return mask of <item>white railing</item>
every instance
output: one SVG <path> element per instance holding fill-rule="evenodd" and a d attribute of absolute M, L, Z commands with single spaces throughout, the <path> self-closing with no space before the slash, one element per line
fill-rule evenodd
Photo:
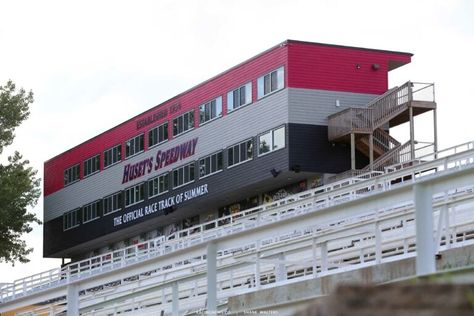
<path fill-rule="evenodd" d="M 303 280 L 361 268 L 376 264 L 413 257 L 416 251 L 413 206 L 411 202 L 405 203 L 390 209 L 382 209 L 375 212 L 368 212 L 349 219 L 327 222 L 311 227 L 300 227 L 290 232 L 247 244 L 243 244 L 239 250 L 234 249 L 226 254 L 221 254 L 221 267 L 234 266 L 233 270 L 219 273 L 219 298 L 223 303 L 230 296 Z M 438 251 L 446 249 L 474 244 L 474 219 L 472 215 L 474 208 L 473 185 L 454 191 L 447 195 L 435 195 L 435 221 L 441 222 L 444 206 L 452 224 L 442 230 L 446 232 L 438 236 L 440 241 Z M 166 313 L 171 313 L 173 307 L 168 303 L 173 295 L 169 289 L 164 295 L 158 291 L 139 299 L 135 298 L 122 301 L 120 305 L 113 305 L 84 313 L 84 315 L 105 315 L 112 312 L 121 312 L 135 308 L 142 313 L 162 310 Z M 205 274 L 199 282 L 186 282 L 183 277 L 178 296 L 180 300 L 180 312 L 198 310 L 204 306 L 205 296 L 200 298 L 197 293 L 206 294 Z M 205 271 L 206 261 L 201 261 L 193 264 L 192 271 Z M 324 245 L 325 253 L 321 246 L 314 252 L 312 243 L 315 239 Z M 283 276 L 279 276 L 277 267 L 282 263 L 286 264 Z M 255 261 L 259 261 L 258 275 L 256 274 Z M 156 276 L 149 277 L 159 280 L 160 272 L 156 272 Z M 174 269 L 185 271 L 185 265 Z M 283 259 L 276 257 L 275 253 L 283 255 Z M 330 238 L 325 241 L 324 236 Z M 171 284 L 173 279 L 168 279 Z"/>
<path fill-rule="evenodd" d="M 446 157 L 474 149 L 474 141 L 469 141 L 471 142 L 467 142 L 451 147 L 447 148 L 437 152 L 431 151 L 427 154 L 420 154 L 416 155 L 416 160 L 412 162 L 412 164 L 407 165 L 406 162 L 402 162 L 385 167 L 385 172 L 388 173 L 403 169 L 410 168 L 414 164 L 420 164 L 428 161 L 432 161 L 438 159 Z"/>
<path fill-rule="evenodd" d="M 75 280 L 80 280 L 119 268 L 125 267 L 199 244 L 218 238 L 306 214 L 365 196 L 374 192 L 390 190 L 397 181 L 402 183 L 409 177 L 413 180 L 474 163 L 474 153 L 472 146 L 456 147 L 456 154 L 438 159 L 407 169 L 402 169 L 373 179 L 365 180 L 357 178 L 350 180 L 345 180 L 294 195 L 278 201 L 215 220 L 187 229 L 179 231 L 167 239 L 163 237 L 74 263 L 62 269 L 55 269 L 21 279 L 0 288 L 0 302 L 7 302 L 62 285 Z M 244 244 L 234 249 L 221 249 L 219 257 L 221 261 L 232 260 L 258 249 L 276 247 L 291 242 L 302 242 L 308 238 L 332 236 L 338 231 L 350 232 L 356 230 L 358 234 L 348 233 L 352 241 L 344 246 L 344 238 L 334 238 L 329 243 L 337 246 L 328 245 L 327 262 L 321 262 L 321 252 L 309 266 L 320 274 L 346 267 L 353 268 L 358 259 L 347 260 L 353 256 L 354 235 L 358 238 L 358 249 L 359 265 L 374 261 L 377 252 L 381 261 L 381 248 L 374 252 L 368 241 L 371 240 L 370 231 L 364 231 L 360 237 L 360 229 L 355 229 L 358 223 L 367 223 L 374 214 L 364 214 L 321 224 L 317 227 L 304 228 L 296 227 L 294 231 L 276 235 L 270 239 L 261 241 L 261 244 Z M 199 270 L 205 265 L 204 254 L 197 257 L 183 259 L 171 265 L 161 267 L 145 272 L 151 277 L 160 277 L 164 274 L 178 273 L 180 269 L 187 269 L 192 266 L 194 270 Z M 454 239 L 457 241 L 470 238 L 469 232 L 473 229 L 469 226 L 472 210 L 467 216 L 467 223 L 450 221 L 458 225 L 451 229 L 456 232 Z M 407 206 L 399 205 L 376 215 L 379 222 L 383 218 L 382 214 L 403 215 Z M 244 269 L 243 278 L 235 279 L 231 276 L 227 283 L 246 285 L 251 272 Z M 133 283 L 138 277 L 132 275 L 127 279 L 114 283 L 124 287 L 124 283 Z M 262 288 L 261 280 L 254 277 L 253 281 L 256 288 Z M 413 250 L 413 246 L 403 246 L 404 255 Z M 412 243 L 406 235 L 403 240 L 403 245 Z M 472 188 L 467 188 L 465 194 L 472 194 Z M 347 252 L 335 251 L 329 250 L 340 248 Z M 390 253 L 389 249 L 384 249 L 384 256 Z M 391 246 L 395 241 L 385 243 Z M 87 297 L 87 290 L 82 296 Z M 305 273 L 310 270 L 306 267 Z M 180 292 L 186 290 L 185 286 Z"/>

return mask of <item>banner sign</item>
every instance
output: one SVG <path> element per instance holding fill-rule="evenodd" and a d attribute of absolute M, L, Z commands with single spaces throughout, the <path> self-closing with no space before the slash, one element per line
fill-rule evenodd
<path fill-rule="evenodd" d="M 123 224 L 132 222 L 146 216 L 148 216 L 162 210 L 172 207 L 176 206 L 182 203 L 201 196 L 208 194 L 208 184 L 204 184 L 173 196 L 171 196 L 150 204 L 125 213 L 123 215 L 113 218 L 114 227 L 119 226 Z"/>

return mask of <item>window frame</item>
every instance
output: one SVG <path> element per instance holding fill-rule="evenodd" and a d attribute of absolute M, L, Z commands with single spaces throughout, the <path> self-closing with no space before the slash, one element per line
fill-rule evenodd
<path fill-rule="evenodd" d="M 197 162 L 193 161 L 186 164 L 176 168 L 171 171 L 172 177 L 172 189 L 176 189 L 184 186 L 194 182 L 196 181 L 196 174 L 195 176 L 196 168 L 196 163 Z M 193 165 L 193 172 L 188 174 L 191 175 L 192 173 L 192 180 L 185 182 L 185 176 L 186 178 L 185 172 L 185 168 L 190 166 Z M 183 168 L 182 177 L 183 183 L 176 185 L 175 180 L 175 172 L 178 172 L 178 178 L 179 176 L 179 170 Z"/>
<path fill-rule="evenodd" d="M 148 148 L 152 148 L 164 143 L 168 141 L 169 139 L 169 123 L 170 122 L 166 121 L 150 129 L 147 134 L 148 138 Z M 151 133 L 155 130 L 156 130 L 157 138 L 157 142 L 153 144 L 152 145 L 150 140 L 151 138 Z M 162 131 L 164 132 L 162 133 L 166 133 L 166 137 L 164 140 L 160 141 L 160 128 L 161 128 L 163 127 Z"/>
<path fill-rule="evenodd" d="M 125 160 L 144 152 L 145 148 L 145 138 L 144 133 L 139 134 L 125 141 Z M 131 143 L 136 141 L 136 139 L 140 139 L 141 137 L 143 143 L 140 150 L 132 153 L 132 154 L 127 155 L 127 147 L 134 148 L 134 150 L 136 146 L 134 142 L 133 146 L 127 146 L 127 143 Z"/>
<path fill-rule="evenodd" d="M 74 165 L 65 169 L 64 172 L 64 187 L 68 186 L 79 181 L 80 181 L 81 177 L 80 172 L 80 167 L 81 163 L 78 163 Z M 72 180 L 71 181 L 66 183 L 66 173 L 75 168 L 77 168 L 77 178 Z M 69 173 L 67 174 L 69 175 Z M 69 178 L 69 176 L 67 177 Z"/>
<path fill-rule="evenodd" d="M 63 231 L 66 231 L 72 229 L 81 225 L 81 218 L 80 214 L 81 208 L 76 208 L 76 209 L 63 213 Z M 74 225 L 66 228 L 66 223 L 68 222 L 67 217 L 72 214 L 75 213 L 77 223 Z"/>
<path fill-rule="evenodd" d="M 148 198 L 150 198 L 158 196 L 166 193 L 170 191 L 170 172 L 166 172 L 152 178 L 148 180 L 147 181 L 147 193 Z M 150 194 L 150 186 L 153 181 L 156 181 L 154 180 L 158 180 L 158 190 L 159 192 L 156 194 Z M 160 178 L 162 178 L 166 176 L 168 178 L 167 181 L 167 186 L 166 190 L 163 191 L 159 191 L 160 186 Z"/>
<path fill-rule="evenodd" d="M 122 160 L 122 144 L 118 144 L 116 145 L 111 147 L 111 148 L 104 150 L 103 154 L 104 156 L 103 161 L 104 159 L 103 168 L 105 169 L 110 167 L 121 162 Z M 112 159 L 112 161 L 110 164 L 106 165 L 107 156 L 109 152 Z M 116 151 L 118 154 L 118 159 L 115 161 L 113 161 L 115 157 L 114 154 L 114 150 L 117 149 Z"/>
<path fill-rule="evenodd" d="M 101 162 L 100 159 L 101 155 L 99 154 L 96 155 L 87 159 L 83 161 L 83 177 L 85 178 L 93 175 L 101 171 L 101 165 L 100 167 Z M 91 166 L 93 170 L 94 164 L 96 164 L 97 169 L 92 171 L 92 172 L 86 174 L 86 172 L 89 166 L 86 165 L 90 162 L 91 163 L 90 168 Z M 98 160 L 94 163 L 93 160 L 96 159 Z"/>
<path fill-rule="evenodd" d="M 245 84 L 240 86 L 237 88 L 232 90 L 227 93 L 227 113 L 230 113 L 235 111 L 252 103 L 253 102 L 253 98 L 252 81 L 250 81 Z M 243 88 L 245 88 L 246 94 L 245 98 L 246 102 L 244 104 L 240 104 L 237 106 L 235 106 L 234 101 L 235 98 L 234 95 L 237 90 L 239 93 L 239 98 L 241 101 L 241 91 L 239 91 Z M 232 109 L 228 106 L 232 103 Z M 249 93 L 249 95 L 247 95 L 247 94 L 247 89 Z"/>
<path fill-rule="evenodd" d="M 145 197 L 146 191 L 145 186 L 146 182 L 142 182 L 137 184 L 136 184 L 125 189 L 124 192 L 124 208 L 126 208 L 135 205 L 144 201 L 145 201 L 146 197 L 146 195 Z M 143 196 L 144 197 L 140 200 L 134 200 L 134 202 L 130 204 L 127 204 L 127 191 L 134 189 L 141 186 L 143 186 L 143 190 L 142 194 L 138 193 Z M 134 199 L 136 199 L 136 195 L 135 197 L 136 192 L 134 192 Z M 139 199 L 141 197 L 140 195 Z"/>
<path fill-rule="evenodd" d="M 84 224 L 98 219 L 99 217 L 100 219 L 101 202 L 102 200 L 100 199 L 85 205 L 81 208 L 82 212 L 82 223 Z M 95 217 L 88 219 L 86 219 L 86 215 L 87 209 L 85 209 L 89 207 L 91 207 L 92 212 L 93 211 L 95 206 Z"/>
<path fill-rule="evenodd" d="M 189 111 L 184 113 L 172 119 L 172 137 L 176 137 L 185 133 L 195 128 L 195 110 L 193 109 Z M 185 120 L 188 124 L 192 121 L 192 126 L 186 129 L 184 129 L 185 116 L 191 115 L 189 114 L 192 114 L 192 120 L 189 119 L 189 117 Z M 181 133 L 179 130 L 179 126 L 177 126 L 178 131 L 175 135 L 175 120 L 177 125 L 179 125 L 179 119 L 181 119 L 182 129 Z"/>
<path fill-rule="evenodd" d="M 203 157 L 199 159 L 197 164 L 198 166 L 199 179 L 203 179 L 210 176 L 223 171 L 224 169 L 224 150 L 219 150 L 221 151 L 218 151 Z M 220 154 L 222 155 L 221 160 L 221 169 L 216 169 L 216 171 L 212 171 L 212 157 L 215 156 L 219 155 Z M 205 160 L 205 159 L 209 158 L 210 164 L 210 173 L 206 174 L 202 176 L 201 173 L 201 161 Z M 218 166 L 218 156 L 216 159 L 216 166 Z"/>
<path fill-rule="evenodd" d="M 275 93 L 285 88 L 285 66 L 281 66 L 257 78 L 257 100 L 261 100 L 265 97 Z M 265 78 L 269 75 L 270 91 L 266 93 L 265 92 Z M 273 91 L 272 88 L 272 76 L 275 72 L 277 80 L 277 86 Z M 281 82 L 278 80 L 281 75 Z"/>
<path fill-rule="evenodd" d="M 122 210 L 123 209 L 124 199 L 124 192 L 122 191 L 118 191 L 118 192 L 111 194 L 103 198 L 102 199 L 102 216 L 106 216 Z M 120 207 L 109 212 L 106 212 L 105 207 L 106 209 L 106 204 L 105 200 L 109 198 L 113 199 L 112 200 L 112 208 L 113 206 L 114 200 L 113 200 L 116 195 L 118 200 L 117 204 Z"/>
<path fill-rule="evenodd" d="M 227 168 L 229 169 L 249 161 L 253 160 L 254 156 L 254 138 L 252 137 L 240 142 L 230 146 L 226 148 L 227 156 Z M 250 142 L 251 142 L 251 149 L 252 153 L 250 157 L 244 160 L 240 160 L 241 156 L 240 147 L 242 144 Z M 234 159 L 232 159 L 232 165 L 229 164 L 230 159 L 229 158 L 229 150 L 232 149 L 232 156 L 234 156 L 234 148 L 235 148 L 238 147 L 239 149 L 238 158 L 239 156 L 239 162 L 235 163 L 234 164 Z"/>
<path fill-rule="evenodd" d="M 279 126 L 274 128 L 266 131 L 258 135 L 257 138 L 258 145 L 257 150 L 257 157 L 261 157 L 273 152 L 286 148 L 286 142 L 287 144 L 286 137 L 286 125 L 281 125 Z M 270 133 L 271 135 L 271 139 L 270 150 L 266 152 L 262 153 L 260 153 L 260 146 L 261 142 L 260 139 L 263 135 L 267 134 Z M 274 148 L 275 144 L 275 132 L 279 130 L 283 129 L 284 142 L 283 146 L 276 149 Z"/>
<path fill-rule="evenodd" d="M 201 126 L 213 121 L 221 117 L 222 117 L 223 113 L 222 102 L 222 96 L 219 96 L 199 106 L 199 126 Z M 206 117 L 206 107 L 208 107 L 209 113 L 209 119 L 205 120 L 207 119 L 202 120 L 202 112 L 204 108 L 204 118 Z M 215 103 L 215 108 L 216 114 L 213 118 L 212 113 L 212 105 L 214 101 Z M 219 110 L 220 107 L 220 112 Z"/>

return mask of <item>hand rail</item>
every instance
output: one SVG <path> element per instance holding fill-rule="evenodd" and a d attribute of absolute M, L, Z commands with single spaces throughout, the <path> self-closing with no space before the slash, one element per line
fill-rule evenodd
<path fill-rule="evenodd" d="M 181 230 L 168 237 L 163 236 L 135 245 L 69 264 L 61 269 L 57 268 L 17 280 L 11 284 L 0 287 L 0 302 L 27 295 L 31 292 L 48 288 L 108 270 L 114 267 L 122 267 L 181 249 L 197 243 L 202 243 L 214 238 L 225 235 L 251 227 L 255 227 L 300 214 L 296 209 L 306 212 L 311 212 L 351 199 L 355 199 L 361 196 L 359 192 L 369 192 L 375 189 L 389 189 L 394 179 L 402 179 L 407 175 L 420 174 L 425 170 L 435 170 L 435 172 L 441 172 L 457 166 L 457 161 L 469 157 L 469 163 L 474 163 L 474 151 L 471 146 L 458 147 L 454 155 L 427 162 L 403 171 L 403 173 L 386 174 L 376 181 L 362 181 L 363 178 L 344 180 L 296 194 L 277 201 L 204 223 L 187 229 Z"/>

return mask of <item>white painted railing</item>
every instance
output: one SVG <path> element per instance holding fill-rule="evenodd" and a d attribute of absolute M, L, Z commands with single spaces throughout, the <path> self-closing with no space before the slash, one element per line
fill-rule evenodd
<path fill-rule="evenodd" d="M 343 218 L 339 217 L 310 227 L 300 226 L 290 231 L 280 232 L 277 228 L 272 236 L 247 243 L 243 241 L 236 246 L 219 249 L 220 267 L 227 265 L 233 269 L 219 273 L 221 286 L 219 297 L 224 300 L 229 296 L 289 281 L 290 276 L 295 280 L 314 275 L 322 275 L 357 268 L 402 256 L 410 256 L 414 250 L 413 213 L 413 205 L 404 201 L 399 205 L 392 205 L 389 209 L 365 212 Z M 474 163 L 474 151 L 471 146 L 457 148 L 455 154 L 430 161 L 410 168 L 402 169 L 371 179 L 354 178 L 297 194 L 275 202 L 251 209 L 177 232 L 167 240 L 163 237 L 74 263 L 62 269 L 55 269 L 18 280 L 12 284 L 1 286 L 0 301 L 4 303 L 93 277 L 98 278 L 107 272 L 141 263 L 217 239 L 273 224 L 304 215 L 321 211 L 329 207 L 395 188 L 405 182 L 433 176 Z M 81 306 L 95 305 L 98 297 L 112 297 L 127 293 L 139 283 L 141 288 L 146 289 L 148 284 L 166 284 L 157 299 L 156 293 L 144 299 L 140 308 L 153 306 L 152 302 L 159 302 L 160 310 L 170 311 L 173 305 L 168 302 L 173 294 L 170 287 L 175 278 L 186 280 L 186 276 L 205 273 L 205 252 L 191 258 L 180 254 L 172 264 L 159 265 L 138 275 L 133 275 L 96 287 L 82 291 Z M 442 196 L 435 197 L 435 203 L 443 203 L 443 215 L 437 215 L 442 219 L 452 217 L 444 229 L 446 233 L 438 239 L 445 247 L 470 242 L 473 230 L 472 187 L 466 187 Z M 192 280 L 179 284 L 180 308 L 201 308 L 205 296 L 199 294 L 206 289 L 205 275 L 197 281 Z M 258 262 L 259 272 L 255 274 L 255 252 L 261 255 L 263 251 L 278 251 L 288 255 L 293 251 L 298 263 L 286 263 L 284 278 L 282 273 L 277 277 L 275 264 Z M 108 309 L 102 307 L 99 312 L 86 311 L 96 315 L 112 308 L 117 311 L 130 309 L 130 302 L 125 302 L 122 309 L 116 304 Z M 461 211 L 454 211 L 455 204 L 461 195 L 463 199 Z M 314 247 L 315 238 L 322 246 Z M 139 304 L 140 299 L 134 299 L 132 304 Z"/>

